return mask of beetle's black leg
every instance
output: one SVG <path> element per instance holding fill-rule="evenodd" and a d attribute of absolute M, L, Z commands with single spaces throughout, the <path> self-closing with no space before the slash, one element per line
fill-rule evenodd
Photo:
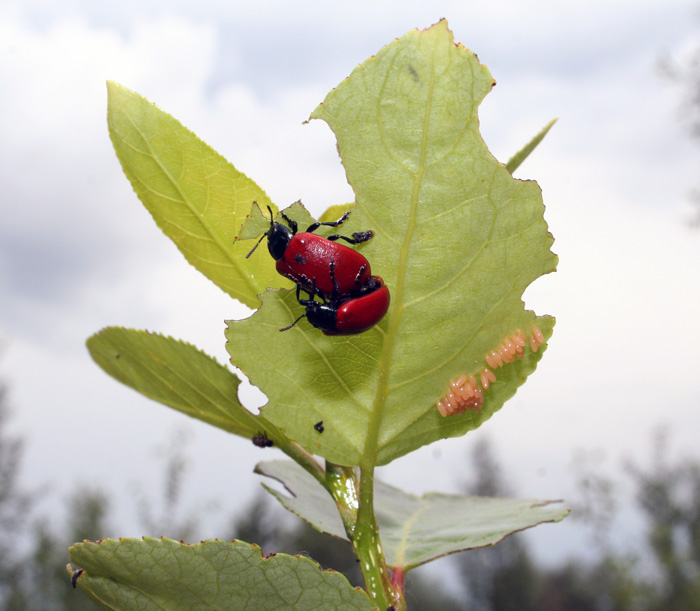
<path fill-rule="evenodd" d="M 297 284 L 296 293 L 297 291 L 297 299 L 299 303 L 306 306 L 313 303 L 316 303 L 314 297 L 319 296 L 325 304 L 326 300 L 322 292 L 316 286 L 316 280 L 315 276 L 312 280 L 312 286 L 310 290 L 298 283 Z M 300 299 L 300 291 L 306 292 L 310 299 Z"/>
<path fill-rule="evenodd" d="M 287 223 L 288 224 L 293 235 L 296 235 L 298 228 L 297 222 L 289 218 L 284 212 L 280 211 L 280 214 Z"/>
<path fill-rule="evenodd" d="M 300 284 L 296 284 L 296 299 L 301 305 L 306 306 L 311 303 L 313 303 L 313 299 L 307 300 L 301 299 L 300 291 L 303 290 L 306 292 L 309 292 L 302 288 Z M 290 329 L 296 325 L 301 319 L 308 315 L 305 313 L 300 316 L 291 324 L 285 327 L 279 329 L 280 332 L 286 331 Z M 309 296 L 312 297 L 311 293 Z"/>
<path fill-rule="evenodd" d="M 374 234 L 373 231 L 369 230 L 370 231 L 358 232 L 353 233 L 351 238 L 337 234 L 332 235 L 325 238 L 331 241 L 336 241 L 341 239 L 351 244 L 358 244 L 367 241 L 372 238 Z"/>
<path fill-rule="evenodd" d="M 331 297 L 331 301 L 335 301 L 339 298 L 340 294 L 339 285 L 334 271 L 335 269 L 335 260 L 331 260 L 330 264 L 329 269 L 330 276 L 332 280 L 334 288 Z"/>
<path fill-rule="evenodd" d="M 326 301 L 322 291 L 316 287 L 316 280 L 315 276 L 312 280 L 312 285 L 311 290 L 305 288 L 303 289 L 313 300 L 313 296 L 319 296 L 324 302 Z M 308 279 L 307 280 L 308 283 Z"/>
<path fill-rule="evenodd" d="M 318 221 L 309 226 L 306 230 L 306 232 L 314 232 L 318 227 L 323 226 L 335 227 L 339 226 L 346 221 L 352 211 L 347 211 L 339 220 L 331 222 L 320 222 Z"/>
<path fill-rule="evenodd" d="M 355 280 L 356 290 L 360 293 L 362 293 L 363 285 L 361 281 L 361 278 L 367 268 L 367 264 L 366 263 L 361 266 L 355 278 Z"/>
<path fill-rule="evenodd" d="M 316 294 L 302 287 L 299 283 L 296 286 L 296 299 L 300 304 L 305 306 L 309 304 L 314 302 L 313 296 Z M 307 293 L 309 299 L 301 299 L 300 293 L 302 290 Z"/>

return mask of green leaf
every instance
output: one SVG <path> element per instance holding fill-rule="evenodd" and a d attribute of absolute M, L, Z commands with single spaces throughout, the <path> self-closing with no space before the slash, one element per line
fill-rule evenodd
<path fill-rule="evenodd" d="M 506 167 L 511 174 L 520 166 L 545 137 L 551 128 L 557 121 L 557 119 L 553 119 L 524 147 L 511 158 L 506 165 Z"/>
<path fill-rule="evenodd" d="M 214 359 L 191 345 L 167 336 L 130 329 L 109 327 L 90 337 L 87 342 L 88 349 L 95 362 L 107 373 L 124 384 L 151 398 L 188 415 L 233 433 L 250 439 L 259 432 L 265 432 L 272 438 L 279 432 L 262 418 L 252 414 L 239 404 L 238 395 L 239 378 Z"/>
<path fill-rule="evenodd" d="M 557 257 L 549 250 L 553 241 L 543 217 L 544 205 L 536 182 L 517 180 L 490 154 L 479 133 L 477 106 L 494 85 L 490 73 L 465 46 L 455 44 L 444 20 L 425 31 L 411 31 L 362 64 L 330 94 L 311 116 L 325 120 L 335 133 L 341 158 L 357 200 L 355 208 L 342 233 L 372 229 L 376 237 L 357 247 L 371 261 L 373 273 L 382 277 L 393 295 L 390 311 L 380 324 L 359 336 L 327 337 L 303 320 L 285 334 L 278 331 L 304 312 L 289 291 L 268 291 L 258 312 L 244 321 L 229 321 L 226 334 L 231 358 L 270 399 L 262 414 L 308 450 L 340 465 L 384 464 L 426 444 L 475 429 L 494 414 L 534 370 L 543 352 L 525 349 L 524 357 L 499 369 L 480 410 L 442 418 L 435 405 L 448 391 L 450 381 L 465 373 L 477 375 L 486 367 L 485 355 L 521 328 L 528 336 L 536 324 L 549 340 L 555 319 L 525 310 L 521 293 L 536 278 L 555 269 Z M 322 420 L 326 431 L 320 436 L 312 425 Z"/>
<path fill-rule="evenodd" d="M 252 208 L 251 213 L 246 219 L 242 227 L 239 235 L 239 239 L 246 240 L 244 239 L 258 238 L 270 229 L 270 218 L 266 216 L 269 212 L 263 213 L 259 206 L 255 203 Z M 297 221 L 299 227 L 299 231 L 302 231 L 314 222 L 314 220 L 301 202 L 297 201 L 283 211 L 291 219 Z M 279 285 L 284 281 L 284 277 L 278 276 L 279 280 L 276 280 L 275 286 Z M 287 223 L 280 218 L 274 217 L 278 222 Z M 272 259 L 270 264 L 274 267 Z M 288 281 L 287 286 L 292 285 Z M 262 249 L 267 252 L 267 248 Z"/>
<path fill-rule="evenodd" d="M 353 209 L 355 205 L 354 203 L 347 203 L 345 204 L 338 204 L 331 206 L 327 209 L 324 212 L 319 218 L 319 221 L 326 222 L 330 222 L 335 221 L 339 219 L 347 212 Z"/>
<path fill-rule="evenodd" d="M 268 286 L 280 286 L 277 274 L 266 253 L 258 253 L 249 259 L 244 258 L 250 248 L 233 242 L 254 200 L 262 207 L 272 204 L 262 189 L 172 117 L 141 96 L 117 83 L 108 81 L 108 126 L 113 145 L 124 170 L 136 193 L 161 229 L 176 245 L 190 263 L 231 296 L 254 309 L 259 303 L 257 296 Z"/>
<path fill-rule="evenodd" d="M 317 530 L 326 533 L 339 539 L 347 540 L 347 535 L 336 505 L 328 490 L 292 461 L 281 460 L 259 462 L 255 468 L 255 472 L 261 475 L 272 478 L 282 483 L 292 497 L 283 494 L 263 483 L 263 487 L 273 496 L 288 510 L 307 522 Z M 378 500 L 375 496 L 375 505 Z"/>
<path fill-rule="evenodd" d="M 558 501 L 496 498 L 427 493 L 420 497 L 408 494 L 384 483 L 377 481 L 375 485 L 375 507 L 382 543 L 388 566 L 401 567 L 407 570 L 449 554 L 495 544 L 510 534 L 547 522 L 558 522 L 568 515 L 568 508 L 547 506 Z M 271 461 L 257 464 L 256 472 L 282 482 L 291 495 L 286 495 L 264 486 L 286 508 L 320 530 L 338 538 L 345 539 L 346 535 L 335 505 L 329 494 L 313 478 L 291 461 Z"/>
<path fill-rule="evenodd" d="M 86 542 L 73 545 L 69 550 L 70 562 L 84 571 L 80 574 L 72 573 L 76 585 L 104 608 L 118 610 L 201 610 L 210 609 L 233 610 L 271 610 L 290 609 L 304 611 L 332 609 L 372 611 L 373 607 L 364 591 L 352 587 L 343 575 L 322 569 L 309 558 L 280 554 L 263 558 L 259 547 L 239 541 L 230 543 L 216 540 L 189 545 L 166 539 L 138 539 L 104 540 L 98 543 Z"/>

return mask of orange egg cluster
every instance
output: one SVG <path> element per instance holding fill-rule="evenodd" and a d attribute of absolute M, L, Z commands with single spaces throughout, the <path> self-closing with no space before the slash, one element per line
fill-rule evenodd
<path fill-rule="evenodd" d="M 463 374 L 456 380 L 450 381 L 450 389 L 445 397 L 442 398 L 437 404 L 438 410 L 443 417 L 450 415 L 463 413 L 467 409 L 478 411 L 483 403 L 483 390 L 479 387 L 475 376 Z M 490 372 L 494 382 L 496 377 Z"/>
<path fill-rule="evenodd" d="M 533 327 L 532 335 L 530 339 L 530 346 L 533 352 L 537 352 L 538 349 L 541 344 L 544 343 L 544 337 L 540 329 L 537 326 Z"/>
<path fill-rule="evenodd" d="M 437 408 L 441 416 L 445 416 L 464 413 L 468 409 L 478 411 L 483 404 L 484 390 L 488 390 L 492 382 L 496 382 L 496 376 L 490 368 L 486 367 L 478 373 L 479 380 L 473 375 L 462 374 L 458 379 L 450 381 L 450 388 L 447 393 L 437 404 Z M 485 361 L 493 370 L 506 364 L 514 362 L 516 357 L 523 358 L 524 349 L 528 344 L 528 338 L 522 330 L 518 329 L 515 334 L 505 339 L 497 349 L 485 355 Z M 529 343 L 531 350 L 535 353 L 544 341 L 544 337 L 539 327 L 533 327 Z"/>

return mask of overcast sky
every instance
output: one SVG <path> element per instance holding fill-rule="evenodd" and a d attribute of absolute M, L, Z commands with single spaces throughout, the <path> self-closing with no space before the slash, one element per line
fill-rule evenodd
<path fill-rule="evenodd" d="M 527 385 L 477 433 L 433 445 L 388 466 L 380 476 L 415 493 L 433 489 L 453 493 L 465 477 L 466 453 L 475 438 L 489 436 L 521 496 L 559 498 L 573 494 L 569 465 L 576 449 L 602 450 L 611 468 L 624 456 L 645 457 L 654 427 L 668 424 L 676 453 L 698 453 L 700 378 L 697 373 L 697 347 L 700 343 L 700 232 L 688 229 L 688 194 L 698 182 L 700 152 L 687 137 L 680 119 L 680 91 L 658 74 L 659 57 L 683 58 L 700 40 L 698 4 L 689 0 L 485 1 L 386 2 L 194 2 L 5 0 L 0 6 L 0 318 L 0 377 L 9 385 L 13 415 L 11 429 L 27 439 L 23 476 L 29 486 L 51 483 L 54 501 L 81 483 L 109 488 L 120 511 L 132 506 L 133 481 L 154 482 L 160 474 L 157 458 L 178 431 L 184 431 L 193 465 L 186 484 L 193 503 L 216 498 L 225 509 L 238 507 L 250 499 L 258 483 L 251 471 L 257 461 L 278 456 L 153 403 L 110 379 L 90 360 L 83 342 L 106 324 L 145 328 L 189 340 L 226 363 L 222 320 L 247 314 L 193 269 L 159 231 L 133 193 L 112 150 L 106 127 L 106 79 L 113 79 L 143 94 L 180 120 L 264 188 L 280 207 L 301 198 L 314 213 L 353 199 L 326 123 L 301 124 L 326 94 L 359 63 L 408 30 L 447 18 L 456 38 L 479 55 L 498 83 L 481 108 L 482 133 L 494 154 L 504 162 L 554 116 L 560 119 L 546 140 L 516 174 L 541 184 L 560 271 L 536 282 L 525 294 L 528 307 L 559 319 L 548 353 Z M 540 540 L 556 550 L 566 549 L 557 526 L 545 526 Z M 137 531 L 125 512 L 119 536 L 161 535 Z M 199 536 L 222 536 L 221 523 L 212 521 Z M 248 393 L 252 407 L 261 399 Z"/>

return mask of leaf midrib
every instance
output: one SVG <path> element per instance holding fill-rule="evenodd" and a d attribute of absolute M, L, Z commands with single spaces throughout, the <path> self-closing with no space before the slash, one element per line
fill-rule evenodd
<path fill-rule="evenodd" d="M 386 405 L 390 376 L 399 328 L 403 314 L 403 304 L 410 246 L 415 232 L 420 189 L 426 168 L 427 143 L 435 84 L 435 68 L 434 59 L 431 65 L 430 79 L 423 123 L 419 159 L 414 177 L 409 210 L 404 239 L 400 247 L 396 283 L 393 291 L 391 317 L 383 346 L 379 369 L 378 383 L 363 450 L 362 463 L 363 468 L 373 468 L 377 461 L 379 435 Z M 382 133 L 381 110 L 379 102 L 382 98 L 389 74 L 392 72 L 397 55 L 395 55 L 387 71 L 382 90 L 378 96 L 377 109 L 379 129 Z"/>
<path fill-rule="evenodd" d="M 225 246 L 220 237 L 212 228 L 205 213 L 200 214 L 195 208 L 189 197 L 185 193 L 178 182 L 166 168 L 154 151 L 149 140 L 129 113 L 125 107 L 120 110 L 141 138 L 148 152 L 146 153 L 137 149 L 122 135 L 122 141 L 143 154 L 147 154 L 152 158 L 165 177 L 169 181 L 181 198 L 181 203 L 185 205 L 197 223 L 198 221 L 229 263 L 230 267 L 238 271 L 238 275 L 249 285 L 254 292 L 258 292 L 259 288 L 252 281 L 248 274 L 242 273 L 236 260 L 231 253 Z M 239 294 L 244 296 L 242 300 L 245 304 L 245 297 L 243 293 L 230 288 L 229 283 L 225 283 L 226 291 L 232 296 Z M 208 200 L 210 193 L 209 184 L 204 173 L 207 198 L 204 208 L 208 210 L 209 204 Z M 116 133 L 120 132 L 115 128 Z"/>

